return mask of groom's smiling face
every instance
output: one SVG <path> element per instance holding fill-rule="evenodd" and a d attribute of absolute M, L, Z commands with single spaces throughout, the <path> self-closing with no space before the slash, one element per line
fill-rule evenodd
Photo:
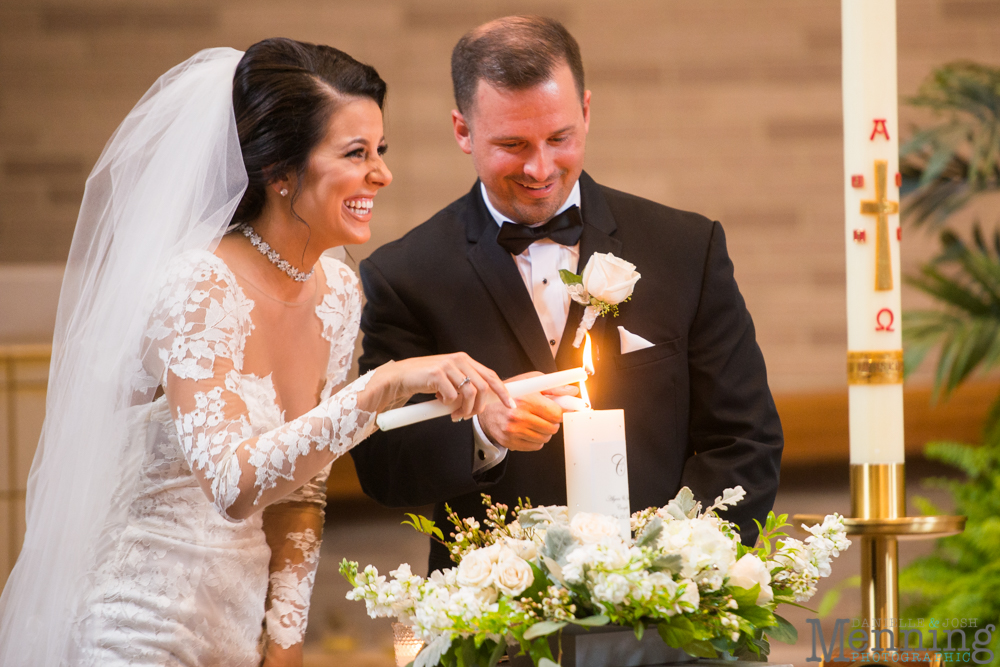
<path fill-rule="evenodd" d="M 463 151 L 472 155 L 475 168 L 497 210 L 516 222 L 533 225 L 547 221 L 565 201 L 582 170 L 588 129 L 590 92 L 586 90 L 581 98 L 569 66 L 564 64 L 554 68 L 551 78 L 533 87 L 517 90 L 498 88 L 483 80 L 479 81 L 473 106 L 465 115 L 453 110 L 453 121 L 456 138 Z"/>

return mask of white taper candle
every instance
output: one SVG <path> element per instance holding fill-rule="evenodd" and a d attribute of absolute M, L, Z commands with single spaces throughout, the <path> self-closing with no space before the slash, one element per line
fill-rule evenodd
<path fill-rule="evenodd" d="M 402 427 L 430 419 L 450 414 L 453 410 L 437 399 L 410 405 L 380 413 L 375 419 L 379 428 L 384 431 Z M 513 398 L 584 381 L 588 375 L 582 367 L 505 383 L 508 391 Z"/>

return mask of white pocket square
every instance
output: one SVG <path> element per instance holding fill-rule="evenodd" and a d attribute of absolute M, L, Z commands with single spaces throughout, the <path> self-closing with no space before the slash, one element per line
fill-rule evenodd
<path fill-rule="evenodd" d="M 639 336 L 628 331 L 623 326 L 617 326 L 620 335 L 621 349 L 621 354 L 625 354 L 654 346 L 654 344 Z"/>

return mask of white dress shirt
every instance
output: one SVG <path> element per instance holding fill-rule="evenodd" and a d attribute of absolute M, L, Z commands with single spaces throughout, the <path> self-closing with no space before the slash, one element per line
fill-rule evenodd
<path fill-rule="evenodd" d="M 569 294 L 559 275 L 560 268 L 577 273 L 580 252 L 579 243 L 571 247 L 562 245 L 549 239 L 543 239 L 533 243 L 519 255 L 512 255 L 535 309 L 553 356 L 555 357 L 564 331 L 571 301 Z M 472 472 L 478 473 L 497 465 L 506 455 L 507 449 L 490 441 L 481 428 L 478 417 L 473 417 L 476 454 Z M 481 184 L 481 192 L 487 208 L 499 227 L 505 222 L 516 223 L 498 211 L 490 201 L 485 185 Z M 576 182 L 564 204 L 554 213 L 557 215 L 570 207 L 581 203 L 579 182 Z"/>

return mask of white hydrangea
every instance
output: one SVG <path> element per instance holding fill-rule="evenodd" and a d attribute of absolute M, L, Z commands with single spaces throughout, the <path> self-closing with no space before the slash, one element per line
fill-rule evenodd
<path fill-rule="evenodd" d="M 596 572 L 593 577 L 593 584 L 591 588 L 592 595 L 596 601 L 616 605 L 622 604 L 632 591 L 632 587 L 628 579 L 620 573 L 614 573 Z"/>
<path fill-rule="evenodd" d="M 737 550 L 735 540 L 722 533 L 717 523 L 706 519 L 676 519 L 664 521 L 663 530 L 658 540 L 658 546 L 670 554 L 677 554 L 681 556 L 681 576 L 706 585 L 711 590 L 718 590 L 730 568 L 735 562 Z"/>

